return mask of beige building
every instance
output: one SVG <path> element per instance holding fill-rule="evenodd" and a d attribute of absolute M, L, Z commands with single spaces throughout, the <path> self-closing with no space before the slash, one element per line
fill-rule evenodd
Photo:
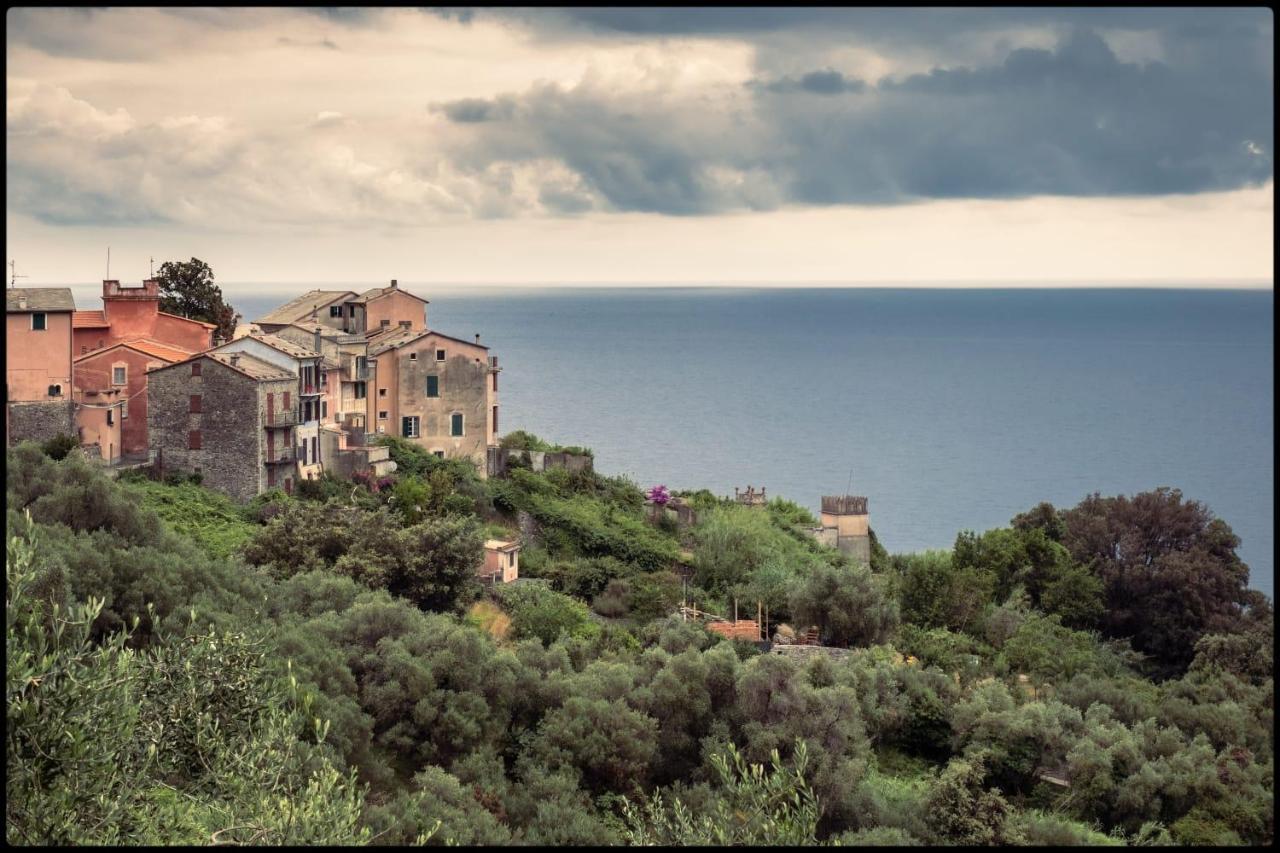
<path fill-rule="evenodd" d="M 484 544 L 485 559 L 478 571 L 481 580 L 487 584 L 510 583 L 519 578 L 518 566 L 520 547 L 519 543 L 505 540 L 486 540 Z"/>

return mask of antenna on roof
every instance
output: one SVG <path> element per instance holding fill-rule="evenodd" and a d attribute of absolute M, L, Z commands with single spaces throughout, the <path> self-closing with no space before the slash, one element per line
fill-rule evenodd
<path fill-rule="evenodd" d="M 16 260 L 12 260 L 8 263 L 11 268 L 11 277 L 10 288 L 14 287 L 16 283 L 16 278 L 21 277 L 29 277 L 25 275 L 16 274 Z"/>
<path fill-rule="evenodd" d="M 850 493 L 852 481 L 853 469 L 851 465 L 851 467 L 847 485 L 845 495 L 849 495 Z"/>
<path fill-rule="evenodd" d="M 149 258 L 150 264 L 150 278 L 154 279 L 154 257 Z"/>
<path fill-rule="evenodd" d="M 110 280 L 110 269 L 109 271 L 110 263 L 110 248 L 108 245 L 107 250 L 106 280 Z"/>

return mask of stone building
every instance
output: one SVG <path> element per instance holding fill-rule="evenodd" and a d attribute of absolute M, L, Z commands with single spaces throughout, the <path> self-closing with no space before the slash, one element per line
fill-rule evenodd
<path fill-rule="evenodd" d="M 60 434 L 77 436 L 72 395 L 72 318 L 75 311 L 73 296 L 69 288 L 8 288 L 6 292 L 6 444 L 27 440 L 45 441 Z"/>
<path fill-rule="evenodd" d="M 294 322 L 315 322 L 338 331 L 345 331 L 347 314 L 344 306 L 345 300 L 358 297 L 356 293 L 348 290 L 330 291 L 317 289 L 309 291 L 253 321 L 254 325 L 264 332 L 275 333 Z"/>
<path fill-rule="evenodd" d="M 278 409 L 296 411 L 296 428 L 293 435 L 296 446 L 296 476 L 300 479 L 313 479 L 319 477 L 323 470 L 320 452 L 319 426 L 325 413 L 322 362 L 321 354 L 306 346 L 300 345 L 274 334 L 256 333 L 225 342 L 210 352 L 220 353 L 243 353 L 287 372 L 295 377 L 295 387 L 282 390 L 283 400 L 276 401 Z"/>
<path fill-rule="evenodd" d="M 811 530 L 812 535 L 821 542 L 835 548 L 864 565 L 870 565 L 870 533 L 867 500 L 866 496 L 841 495 L 837 496 L 822 496 L 821 501 L 821 526 Z"/>
<path fill-rule="evenodd" d="M 384 469 L 384 460 L 371 455 L 370 442 L 378 435 L 401 436 L 442 457 L 471 459 L 483 477 L 488 473 L 487 455 L 498 433 L 497 361 L 477 339 L 473 343 L 427 328 L 427 300 L 402 290 L 394 279 L 388 286 L 362 292 L 313 290 L 254 321 L 265 333 L 250 333 L 245 338 L 284 340 L 316 357 L 321 378 L 319 464 L 335 471 Z M 218 350 L 238 349 L 272 360 L 253 345 L 230 347 L 224 344 Z M 324 455 L 349 451 L 361 456 L 341 461 Z"/>
<path fill-rule="evenodd" d="M 439 456 L 470 459 L 482 473 L 487 471 L 487 448 L 495 444 L 498 420 L 496 363 L 489 357 L 487 347 L 427 330 L 416 331 L 407 325 L 370 338 L 369 357 L 374 364 L 375 389 L 368 399 L 368 419 L 378 434 L 398 435 Z"/>
<path fill-rule="evenodd" d="M 200 474 L 203 484 L 243 502 L 276 485 L 291 491 L 297 476 L 295 432 L 299 424 L 298 411 L 291 399 L 299 381 L 297 374 L 248 353 L 234 352 L 209 352 L 151 371 L 148 384 L 148 414 L 152 461 L 160 471 L 176 470 Z"/>

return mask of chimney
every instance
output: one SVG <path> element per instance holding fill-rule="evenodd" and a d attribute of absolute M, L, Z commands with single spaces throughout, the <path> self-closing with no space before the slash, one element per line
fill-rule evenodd
<path fill-rule="evenodd" d="M 240 356 L 237 352 L 230 355 L 230 364 L 234 367 L 238 366 Z"/>
<path fill-rule="evenodd" d="M 321 333 L 319 329 L 317 329 L 314 334 L 314 348 L 317 353 L 321 353 Z"/>
<path fill-rule="evenodd" d="M 480 334 L 476 332 L 475 337 L 475 343 L 478 344 L 480 343 Z"/>
<path fill-rule="evenodd" d="M 398 289 L 398 283 L 396 279 L 392 279 L 390 282 L 390 289 Z"/>

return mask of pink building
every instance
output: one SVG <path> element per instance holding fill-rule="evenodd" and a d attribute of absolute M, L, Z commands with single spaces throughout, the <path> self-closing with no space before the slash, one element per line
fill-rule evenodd
<path fill-rule="evenodd" d="M 147 408 L 147 371 L 188 359 L 193 353 L 146 339 L 111 344 L 77 357 L 73 363 L 76 398 L 79 402 L 83 396 L 115 391 L 119 393 L 119 417 L 122 423 L 117 447 L 122 455 L 141 455 L 148 451 Z"/>
<path fill-rule="evenodd" d="M 115 280 L 103 280 L 103 309 L 95 311 L 76 311 L 73 320 L 75 353 L 80 355 L 123 341 L 146 339 L 191 353 L 205 350 L 213 345 L 215 325 L 159 311 L 159 284 L 154 280 L 144 281 L 140 287 L 125 287 Z"/>
<path fill-rule="evenodd" d="M 6 292 L 6 441 L 46 440 L 60 434 L 74 434 L 72 391 L 72 322 L 74 302 L 70 288 L 8 288 Z"/>

